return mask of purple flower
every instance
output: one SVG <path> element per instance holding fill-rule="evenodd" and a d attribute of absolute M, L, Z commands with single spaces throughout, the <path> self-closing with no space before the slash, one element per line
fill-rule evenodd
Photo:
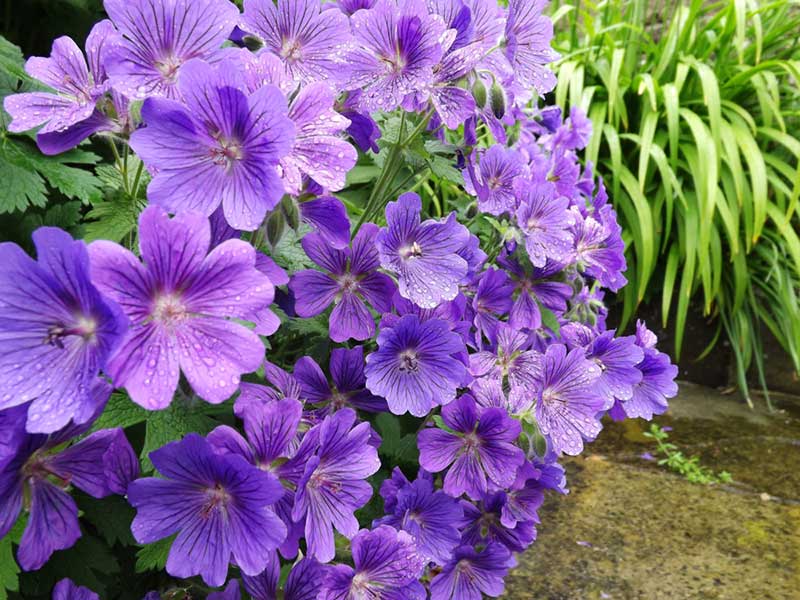
<path fill-rule="evenodd" d="M 340 200 L 331 196 L 326 196 L 298 203 L 301 219 L 313 227 L 331 247 L 338 249 L 346 248 L 350 242 L 350 223 L 346 209 Z"/>
<path fill-rule="evenodd" d="M 223 590 L 212 592 L 207 596 L 206 600 L 240 600 L 241 596 L 239 588 L 239 582 L 235 579 L 231 579 Z"/>
<path fill-rule="evenodd" d="M 586 357 L 600 367 L 601 373 L 595 384 L 597 393 L 604 399 L 609 407 L 616 400 L 626 401 L 632 399 L 634 387 L 642 381 L 642 373 L 637 366 L 644 358 L 644 354 L 641 348 L 635 344 L 634 338 L 630 336 L 614 338 L 615 330 L 611 330 L 602 333 L 594 339 L 586 350 Z"/>
<path fill-rule="evenodd" d="M 572 455 L 578 455 L 583 450 L 583 440 L 592 441 L 603 428 L 597 416 L 606 406 L 606 401 L 597 391 L 597 382 L 601 373 L 599 366 L 592 361 L 587 360 L 583 349 L 574 349 L 567 353 L 566 347 L 561 344 L 554 344 L 549 346 L 542 357 L 535 388 L 539 392 L 535 410 L 535 418 L 541 432 L 549 439 L 552 450 L 558 454 L 564 453 Z"/>
<path fill-rule="evenodd" d="M 236 454 L 216 454 L 207 440 L 192 432 L 179 442 L 172 442 L 150 454 L 154 466 L 165 478 L 142 478 L 131 483 L 128 488 L 128 500 L 138 511 L 130 528 L 138 543 L 151 543 L 177 533 L 168 555 L 166 571 L 173 576 L 185 578 L 200 574 L 207 585 L 220 586 L 225 582 L 231 556 L 245 574 L 256 575 L 265 569 L 268 554 L 282 542 L 286 534 L 286 527 L 270 508 L 283 494 L 283 488 L 274 476 L 251 465 Z"/>
<path fill-rule="evenodd" d="M 479 348 L 483 346 L 483 338 L 487 339 L 492 346 L 496 343 L 499 324 L 499 316 L 508 312 L 512 307 L 512 300 L 514 285 L 504 271 L 490 267 L 481 274 L 472 303 L 472 308 L 474 312 L 473 322 L 476 329 L 476 341 Z"/>
<path fill-rule="evenodd" d="M 249 96 L 228 83 L 233 64 L 224 63 L 216 69 L 199 60 L 193 60 L 183 66 L 179 85 L 185 105 L 165 98 L 147 98 L 141 113 L 148 127 L 137 130 L 131 137 L 131 146 L 155 175 L 148 187 L 148 199 L 174 212 L 196 210 L 209 217 L 221 203 L 228 222 L 236 229 L 254 230 L 261 224 L 268 210 L 276 206 L 283 194 L 283 186 L 276 169 L 279 161 L 290 151 L 294 137 L 294 127 L 287 115 L 287 106 L 283 94 L 274 86 L 266 85 Z"/>
<path fill-rule="evenodd" d="M 89 61 L 88 68 L 82 52 L 71 38 L 64 36 L 54 40 L 50 58 L 32 57 L 26 62 L 25 69 L 33 77 L 53 88 L 58 93 L 34 92 L 10 95 L 5 98 L 4 107 L 13 119 L 7 129 L 15 133 L 29 130 L 43 125 L 38 131 L 37 140 L 40 150 L 45 154 L 52 155 L 68 150 L 93 133 L 112 128 L 113 122 L 97 109 L 97 102 L 104 95 L 108 88 L 103 64 L 116 33 L 110 21 L 104 20 L 95 25 L 86 40 L 86 51 Z"/>
<path fill-rule="evenodd" d="M 468 502 L 463 503 L 467 523 L 463 530 L 462 542 L 473 546 L 484 545 L 490 542 L 500 543 L 513 552 L 522 552 L 536 539 L 536 531 L 533 520 L 519 520 L 507 526 L 502 519 L 507 501 L 507 497 L 505 491 L 498 491 L 493 493 L 485 495 L 477 506 Z"/>
<path fill-rule="evenodd" d="M 0 412 L 0 424 L 6 433 L 12 432 L 11 442 L 0 459 L 0 537 L 4 536 L 15 523 L 24 505 L 29 514 L 26 527 L 20 541 L 17 559 L 23 569 L 28 571 L 40 569 L 55 551 L 71 547 L 80 536 L 77 505 L 66 491 L 70 485 L 78 488 L 95 498 L 102 498 L 113 493 L 124 494 L 129 481 L 138 475 L 138 461 L 121 428 L 96 431 L 70 447 L 62 448 L 71 438 L 86 432 L 105 405 L 111 390 L 110 386 L 98 378 L 91 388 L 94 398 L 91 420 L 81 425 L 71 424 L 51 435 L 24 433 L 24 406 L 14 407 Z"/>
<path fill-rule="evenodd" d="M 426 594 L 424 589 L 417 579 L 422 569 L 422 560 L 415 550 L 413 541 L 409 535 L 388 526 L 380 526 L 371 531 L 362 529 L 352 540 L 351 545 L 354 568 L 344 565 L 335 565 L 328 573 L 319 596 L 319 600 L 360 600 L 366 598 L 379 598 L 389 600 L 425 600 Z"/>
<path fill-rule="evenodd" d="M 381 487 L 381 494 L 384 498 L 387 515 L 375 521 L 373 525 L 390 525 L 396 529 L 404 531 L 412 537 L 418 554 L 426 560 L 442 565 L 448 561 L 454 548 L 459 544 L 461 536 L 458 526 L 463 518 L 463 510 L 458 501 L 444 492 L 434 490 L 432 478 L 420 475 L 413 483 L 406 482 L 399 489 L 393 478 L 385 480 Z M 401 474 L 396 466 L 393 472 Z"/>
<path fill-rule="evenodd" d="M 573 106 L 570 110 L 570 117 L 563 125 L 559 127 L 554 137 L 553 142 L 553 146 L 559 146 L 567 150 L 583 149 L 587 145 L 591 137 L 592 131 L 592 122 L 580 108 Z"/>
<path fill-rule="evenodd" d="M 574 221 L 569 209 L 569 199 L 557 196 L 554 186 L 549 183 L 540 184 L 518 181 L 517 192 L 520 197 L 520 205 L 516 212 L 517 222 L 524 235 L 526 251 L 534 267 L 544 267 L 548 259 L 560 262 L 568 262 L 573 251 L 573 237 L 570 228 Z"/>
<path fill-rule="evenodd" d="M 90 280 L 88 251 L 83 241 L 74 241 L 65 231 L 44 226 L 33 233 L 38 256 L 36 262 L 14 243 L 0 243 L 0 379 L 4 383 L 0 398 L 0 410 L 27 403 L 27 430 L 33 433 L 50 433 L 63 427 L 71 420 L 77 424 L 85 423 L 94 412 L 92 385 L 125 332 L 127 320 L 117 305 L 101 296 Z"/>
<path fill-rule="evenodd" d="M 369 501 L 373 489 L 365 479 L 376 472 L 381 467 L 376 448 L 370 444 L 371 430 L 369 423 L 363 422 L 356 425 L 356 414 L 352 409 L 346 408 L 328 416 L 318 427 L 318 436 L 306 434 L 298 452 L 303 452 L 306 445 L 318 443 L 316 454 L 307 461 L 303 476 L 298 485 L 292 516 L 295 521 L 306 518 L 305 536 L 308 546 L 308 555 L 324 562 L 332 560 L 335 554 L 333 530 L 334 526 L 344 536 L 351 538 L 357 533 L 359 526 L 353 512 Z"/>
<path fill-rule="evenodd" d="M 390 411 L 395 414 L 409 413 L 418 417 L 426 416 L 433 406 L 449 403 L 455 397 L 457 388 L 465 380 L 466 368 L 457 355 L 465 353 L 464 342 L 458 334 L 451 332 L 446 322 L 439 319 L 421 320 L 415 315 L 404 315 L 393 326 L 382 328 L 377 338 L 378 350 L 367 356 L 366 376 L 367 388 L 375 394 L 386 398 Z"/>
<path fill-rule="evenodd" d="M 546 476 L 543 468 L 537 468 L 527 461 L 518 471 L 516 480 L 513 485 L 505 494 L 505 501 L 502 505 L 500 517 L 500 521 L 504 527 L 512 528 L 519 522 L 525 521 L 533 523 L 539 523 L 538 510 L 544 501 L 544 491 L 547 487 Z"/>
<path fill-rule="evenodd" d="M 82 586 L 77 586 L 70 578 L 64 578 L 53 587 L 52 600 L 99 600 L 99 595 L 87 588 Z"/>
<path fill-rule="evenodd" d="M 348 15 L 352 15 L 357 11 L 361 9 L 368 9 L 373 7 L 378 0 L 337 0 L 336 4 L 337 4 L 341 11 Z"/>
<path fill-rule="evenodd" d="M 347 87 L 362 89 L 361 107 L 370 111 L 390 111 L 398 107 L 405 96 L 429 85 L 433 80 L 433 67 L 441 60 L 443 49 L 439 41 L 446 28 L 442 18 L 429 14 L 422 0 L 411 0 L 400 2 L 393 0 L 378 0 L 372 8 L 358 11 L 350 17 L 357 46 L 347 57 L 352 73 Z"/>
<path fill-rule="evenodd" d="M 556 76 L 546 65 L 559 57 L 551 48 L 550 44 L 553 36 L 553 23 L 547 16 L 542 14 L 548 0 L 509 0 L 509 8 L 505 34 L 507 42 L 506 54 L 513 67 L 515 77 L 520 86 L 527 88 L 533 87 L 539 95 L 543 95 L 555 88 Z"/>
<path fill-rule="evenodd" d="M 366 388 L 366 381 L 364 373 L 364 358 L 362 345 L 351 349 L 343 348 L 336 348 L 331 351 L 330 366 L 332 382 L 330 383 L 317 363 L 311 357 L 302 357 L 295 363 L 294 376 L 300 383 L 303 395 L 308 403 L 319 406 L 319 412 L 322 416 L 348 406 L 357 409 L 373 412 L 384 412 L 388 410 L 385 400 L 374 395 Z"/>
<path fill-rule="evenodd" d="M 504 579 L 513 561 L 511 554 L 503 544 L 491 543 L 479 552 L 470 546 L 463 546 L 455 550 L 452 558 L 438 575 L 434 577 L 430 584 L 431 600 L 481 600 L 484 594 L 491 597 L 499 597 L 504 591 Z"/>
<path fill-rule="evenodd" d="M 521 431 L 520 423 L 509 417 L 505 410 L 498 408 L 488 408 L 480 412 L 473 398 L 466 394 L 442 409 L 442 419 L 450 431 L 433 427 L 419 432 L 420 466 L 431 472 L 439 472 L 451 466 L 444 477 L 444 491 L 455 498 L 466 492 L 472 499 L 478 499 L 487 491 L 489 482 L 502 488 L 510 486 L 515 480 L 517 467 L 523 464 L 525 458 L 522 450 L 514 444 Z"/>
<path fill-rule="evenodd" d="M 278 0 L 277 5 L 271 0 L 246 0 L 244 6 L 244 27 L 264 40 L 265 50 L 279 57 L 288 75 L 297 82 L 305 84 L 326 80 L 339 81 L 346 78 L 348 65 L 344 51 L 350 40 L 350 29 L 347 17 L 338 10 L 321 10 L 320 0 Z"/>
<path fill-rule="evenodd" d="M 184 75 L 184 65 L 192 58 L 208 59 L 214 57 L 237 23 L 239 13 L 235 6 L 227 0 L 163 0 L 157 3 L 152 0 L 104 0 L 104 8 L 124 38 L 120 41 L 107 62 L 107 67 L 112 86 L 124 95 L 137 99 L 160 95 L 176 99 L 182 94 L 176 84 Z"/>
<path fill-rule="evenodd" d="M 480 156 L 480 160 L 477 173 L 474 166 L 476 154 L 468 161 L 465 178 L 469 190 L 470 185 L 478 200 L 478 207 L 481 211 L 494 215 L 498 215 L 515 210 L 517 203 L 514 186 L 514 181 L 523 174 L 524 170 L 522 159 L 517 151 L 506 148 L 499 144 L 495 144 Z"/>
<path fill-rule="evenodd" d="M 375 240 L 378 233 L 378 227 L 369 223 L 361 228 L 353 240 L 352 249 L 346 248 L 338 250 L 330 246 L 320 234 L 312 233 L 306 235 L 301 243 L 307 255 L 318 265 L 325 269 L 328 273 L 312 270 L 304 270 L 294 274 L 288 286 L 295 296 L 295 312 L 302 317 L 312 317 L 324 311 L 331 303 L 335 304 L 329 320 L 330 338 L 337 342 L 344 342 L 351 338 L 362 340 L 372 337 L 375 330 L 375 321 L 364 300 L 368 300 L 380 313 L 391 309 L 391 298 L 394 292 L 394 284 L 388 276 L 377 272 L 379 261 Z"/>
<path fill-rule="evenodd" d="M 643 418 L 649 420 L 655 415 L 662 414 L 668 409 L 667 399 L 676 396 L 678 388 L 674 380 L 678 373 L 678 367 L 672 364 L 668 355 L 660 352 L 655 348 L 656 336 L 649 330 L 643 322 L 638 321 L 635 339 L 636 345 L 642 349 L 644 354 L 642 360 L 635 366 L 641 373 L 641 380 L 633 385 L 632 394 L 629 399 L 620 398 L 611 413 L 612 417 L 619 418 L 626 416 L 630 418 Z"/>
<path fill-rule="evenodd" d="M 507 324 L 502 322 L 497 324 L 497 346 L 494 352 L 486 350 L 470 355 L 470 373 L 477 378 L 489 378 L 508 383 L 509 397 L 509 404 L 515 408 L 514 412 L 519 412 L 529 407 L 535 399 L 535 385 L 539 364 L 539 354 L 530 348 L 530 335 L 523 331 L 516 330 Z"/>
<path fill-rule="evenodd" d="M 332 108 L 337 95 L 326 83 L 313 83 L 300 89 L 290 106 L 288 116 L 295 125 L 296 133 L 293 146 L 289 154 L 280 161 L 285 187 L 288 192 L 297 195 L 302 189 L 302 176 L 306 174 L 324 188 L 334 191 L 342 189 L 345 185 L 346 174 L 355 164 L 358 156 L 356 149 L 340 135 L 351 125 L 350 121 Z M 327 10 L 324 14 L 336 14 L 337 11 Z M 316 5 L 318 0 L 309 0 Z M 271 4 L 272 0 L 263 0 Z"/>
<path fill-rule="evenodd" d="M 116 244 L 105 241 L 94 242 L 90 247 L 92 277 L 102 291 L 119 302 L 132 324 L 106 369 L 117 385 L 125 387 L 134 401 L 151 410 L 168 406 L 178 384 L 179 372 L 183 371 L 192 387 L 203 399 L 213 403 L 223 402 L 238 388 L 241 374 L 256 370 L 263 361 L 264 347 L 256 333 L 230 319 L 248 319 L 271 302 L 275 290 L 268 278 L 255 268 L 255 250 L 243 240 L 231 239 L 209 251 L 210 227 L 208 219 L 196 213 L 183 213 L 171 219 L 160 207 L 150 206 L 142 213 L 139 223 L 140 248 L 144 266 L 131 252 Z"/>
<path fill-rule="evenodd" d="M 312 558 L 304 558 L 295 564 L 289 573 L 283 591 L 282 600 L 316 600 L 323 581 L 330 567 L 322 564 Z M 264 572 L 256 576 L 242 575 L 242 580 L 246 590 L 254 600 L 278 600 L 279 596 L 278 585 L 281 574 L 279 561 L 273 553 L 268 565 Z"/>
<path fill-rule="evenodd" d="M 626 263 L 624 255 L 624 243 L 621 237 L 621 229 L 616 220 L 616 215 L 610 205 L 605 205 L 598 213 L 581 218 L 574 209 L 575 223 L 573 228 L 575 240 L 575 257 L 586 273 L 596 279 L 602 286 L 607 287 L 612 291 L 617 291 L 626 284 L 627 280 L 622 274 L 626 268 Z"/>
<path fill-rule="evenodd" d="M 453 212 L 444 223 L 431 220 L 420 222 L 421 200 L 416 193 L 405 193 L 395 202 L 390 202 L 386 208 L 387 227 L 382 229 L 376 239 L 382 267 L 398 275 L 400 294 L 423 308 L 435 308 L 441 301 L 454 299 L 458 292 L 458 285 L 467 273 L 468 262 L 458 254 L 469 243 L 470 237 L 469 231 L 457 221 Z"/>

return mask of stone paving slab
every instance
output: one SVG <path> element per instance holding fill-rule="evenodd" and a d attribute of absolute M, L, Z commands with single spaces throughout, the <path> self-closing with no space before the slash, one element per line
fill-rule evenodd
<path fill-rule="evenodd" d="M 800 599 L 800 403 L 788 397 L 773 398 L 780 410 L 770 414 L 762 405 L 752 412 L 736 398 L 685 383 L 669 414 L 655 420 L 675 428 L 669 436 L 683 450 L 700 456 L 703 464 L 732 472 L 734 484 L 723 486 L 695 485 L 639 457 L 653 446 L 642 434 L 648 424 L 639 422 L 611 423 L 583 456 L 565 462 L 571 493 L 567 497 L 551 496 L 543 505 L 537 543 L 520 558 L 520 565 L 508 579 L 506 597 L 512 600 L 633 599 Z"/>

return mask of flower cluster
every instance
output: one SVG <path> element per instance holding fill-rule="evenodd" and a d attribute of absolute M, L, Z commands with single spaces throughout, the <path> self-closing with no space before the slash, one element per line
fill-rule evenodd
<path fill-rule="evenodd" d="M 666 411 L 677 371 L 642 322 L 629 337 L 607 328 L 604 289 L 616 292 L 626 283 L 622 233 L 602 182 L 578 161 L 592 131 L 584 113 L 539 106 L 542 95 L 554 88 L 552 30 L 543 1 L 511 0 L 503 8 L 494 0 L 245 0 L 242 13 L 228 0 L 104 0 L 107 16 L 88 36 L 85 56 L 70 38 L 56 39 L 50 58 L 30 58 L 25 69 L 52 90 L 11 95 L 5 101 L 13 132 L 34 129 L 42 152 L 59 153 L 92 136 L 131 149 L 144 163 L 148 205 L 138 217 L 138 248 L 107 241 L 82 242 L 53 227 L 35 231 L 36 261 L 10 242 L 0 246 L 0 538 L 26 513 L 27 524 L 16 555 L 22 569 L 35 570 L 82 535 L 72 487 L 97 498 L 120 493 L 135 510 L 130 532 L 140 545 L 167 540 L 166 572 L 184 592 L 195 578 L 220 589 L 208 598 L 240 598 L 240 585 L 252 598 L 469 600 L 499 596 L 515 555 L 533 543 L 545 490 L 567 493 L 560 456 L 577 454 L 601 432 L 603 416 L 648 418 Z M 217 426 L 175 434 L 140 463 L 122 428 L 93 429 L 113 390 L 157 419 L 163 409 L 190 416 L 200 411 Z M 425 182 L 444 158 L 459 200 L 440 198 Z M 93 598 L 92 592 L 63 579 L 54 589 L 54 598 Z M 409 151 L 422 147 L 433 162 L 415 172 Z M 348 177 L 362 167 L 376 171 L 366 190 Z M 328 339 L 310 349 L 303 341 L 321 322 Z M 396 448 L 403 433 L 415 446 L 410 454 Z M 166 585 L 146 598 L 171 597 Z"/>

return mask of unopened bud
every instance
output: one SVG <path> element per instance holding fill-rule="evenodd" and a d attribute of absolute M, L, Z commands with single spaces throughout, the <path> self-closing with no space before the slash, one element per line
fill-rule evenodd
<path fill-rule="evenodd" d="M 299 226 L 300 218 L 298 206 L 294 199 L 287 195 L 283 197 L 282 205 L 282 209 L 285 215 L 286 221 L 290 228 L 296 230 Z"/>
<path fill-rule="evenodd" d="M 267 239 L 273 248 L 278 244 L 283 235 L 285 227 L 285 218 L 282 210 L 279 209 L 272 212 L 268 218 L 266 227 Z"/>
<path fill-rule="evenodd" d="M 501 120 L 505 114 L 506 108 L 506 100 L 505 93 L 501 85 L 500 85 L 495 81 L 492 86 L 490 92 L 490 99 L 491 109 L 495 117 Z"/>
<path fill-rule="evenodd" d="M 481 109 L 485 108 L 487 100 L 487 92 L 486 87 L 479 77 L 473 85 L 471 91 L 473 97 L 475 101 L 477 107 Z"/>
<path fill-rule="evenodd" d="M 264 45 L 263 41 L 259 38 L 255 36 L 249 35 L 245 35 L 242 39 L 241 43 L 249 50 L 255 52 L 261 49 Z"/>

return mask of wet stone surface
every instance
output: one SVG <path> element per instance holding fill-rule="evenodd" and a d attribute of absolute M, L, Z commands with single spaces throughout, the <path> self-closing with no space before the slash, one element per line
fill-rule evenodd
<path fill-rule="evenodd" d="M 681 395 L 673 401 L 670 413 L 654 419 L 658 424 L 671 426 L 670 438 L 686 455 L 699 455 L 702 465 L 732 473 L 733 484 L 708 486 L 693 484 L 639 455 L 656 447 L 642 434 L 650 425 L 641 421 L 608 424 L 596 442 L 580 457 L 566 461 L 570 495 L 549 497 L 542 509 L 537 543 L 519 559 L 519 567 L 508 577 L 506 598 L 514 600 L 587 599 L 800 599 L 800 400 L 787 397 L 772 397 L 777 412 L 768 413 L 761 398 L 755 396 L 756 409 L 752 411 L 738 398 L 689 384 L 681 384 Z"/>

